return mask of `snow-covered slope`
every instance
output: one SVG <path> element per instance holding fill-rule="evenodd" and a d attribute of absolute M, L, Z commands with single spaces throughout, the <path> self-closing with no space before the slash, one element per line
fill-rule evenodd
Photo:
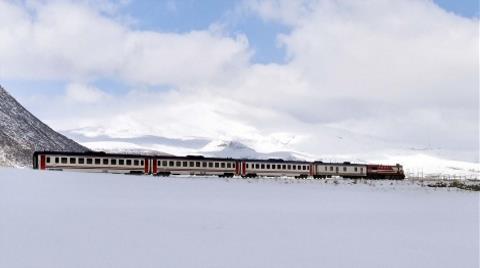
<path fill-rule="evenodd" d="M 35 150 L 77 151 L 86 151 L 87 149 L 53 130 L 39 120 L 28 111 L 0 86 L 0 166 L 30 166 L 32 162 L 32 155 Z"/>
<path fill-rule="evenodd" d="M 374 182 L 360 181 L 356 184 L 340 180 L 296 180 L 228 179 L 193 177 L 173 177 L 160 179 L 150 176 L 134 176 L 38 171 L 0 168 L 0 267 L 12 268 L 29 267 L 65 268 L 148 267 L 288 268 L 316 268 L 320 267 L 357 268 L 478 268 L 479 239 L 478 193 L 421 187 L 408 181 L 392 182 Z"/>

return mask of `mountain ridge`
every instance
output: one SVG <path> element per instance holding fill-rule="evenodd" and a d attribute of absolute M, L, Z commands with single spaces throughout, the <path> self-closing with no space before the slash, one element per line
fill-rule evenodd
<path fill-rule="evenodd" d="M 34 151 L 50 150 L 61 151 L 84 152 L 90 150 L 85 147 L 57 132 L 44 123 L 31 113 L 24 107 L 0 85 L 0 166 L 11 166 L 26 167 L 32 165 L 32 156 Z"/>

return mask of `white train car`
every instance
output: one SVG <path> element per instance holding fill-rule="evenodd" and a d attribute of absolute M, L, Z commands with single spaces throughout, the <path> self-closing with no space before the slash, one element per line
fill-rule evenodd
<path fill-rule="evenodd" d="M 157 157 L 153 158 L 152 169 L 152 174 L 159 176 L 180 175 L 200 175 L 207 176 L 214 175 L 222 177 L 233 177 L 234 175 L 238 175 L 239 164 L 236 160 L 225 158 L 206 158 L 202 156 L 187 156 L 185 157 L 169 156 Z"/>
<path fill-rule="evenodd" d="M 43 170 L 65 170 L 87 172 L 118 173 L 121 174 L 150 174 L 150 161 L 148 157 L 137 155 L 109 154 L 101 152 L 69 153 L 71 152 L 35 152 L 33 156 L 33 168 Z"/>
<path fill-rule="evenodd" d="M 315 162 L 314 165 L 315 171 L 313 175 L 316 178 L 326 178 L 336 176 L 347 178 L 358 178 L 367 177 L 367 165 L 363 164 L 353 164 L 349 162 L 339 163 L 331 163 Z"/>
<path fill-rule="evenodd" d="M 279 159 L 270 159 L 268 160 L 242 160 L 241 175 L 245 177 L 255 177 L 259 176 L 272 177 L 289 176 L 287 177 L 305 178 L 311 175 L 312 170 L 312 166 L 309 162 L 297 161 L 286 161 Z"/>

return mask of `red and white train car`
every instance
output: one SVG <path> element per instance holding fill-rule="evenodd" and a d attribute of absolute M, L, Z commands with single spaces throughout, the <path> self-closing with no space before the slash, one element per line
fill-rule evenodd
<path fill-rule="evenodd" d="M 33 156 L 33 168 L 43 170 L 64 170 L 88 172 L 121 173 L 119 174 L 150 174 L 150 162 L 149 157 L 138 155 L 116 154 L 107 154 L 103 152 L 89 152 L 81 153 L 59 152 L 35 152 Z"/>

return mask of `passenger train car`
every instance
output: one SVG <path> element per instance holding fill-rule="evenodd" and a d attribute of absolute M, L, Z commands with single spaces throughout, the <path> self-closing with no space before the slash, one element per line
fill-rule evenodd
<path fill-rule="evenodd" d="M 35 152 L 33 156 L 33 169 L 48 170 L 64 170 L 132 174 L 149 174 L 157 176 L 182 175 L 193 175 L 229 177 L 237 176 L 248 177 L 278 177 L 282 176 L 300 178 L 325 178 L 334 177 L 380 179 L 405 179 L 402 165 L 353 164 L 349 162 L 339 163 L 333 163 L 297 161 L 290 161 L 278 159 L 259 160 L 255 159 L 214 158 L 199 156 L 167 156 L 145 155 L 109 154 L 102 152 L 71 153 L 66 152 Z"/>

